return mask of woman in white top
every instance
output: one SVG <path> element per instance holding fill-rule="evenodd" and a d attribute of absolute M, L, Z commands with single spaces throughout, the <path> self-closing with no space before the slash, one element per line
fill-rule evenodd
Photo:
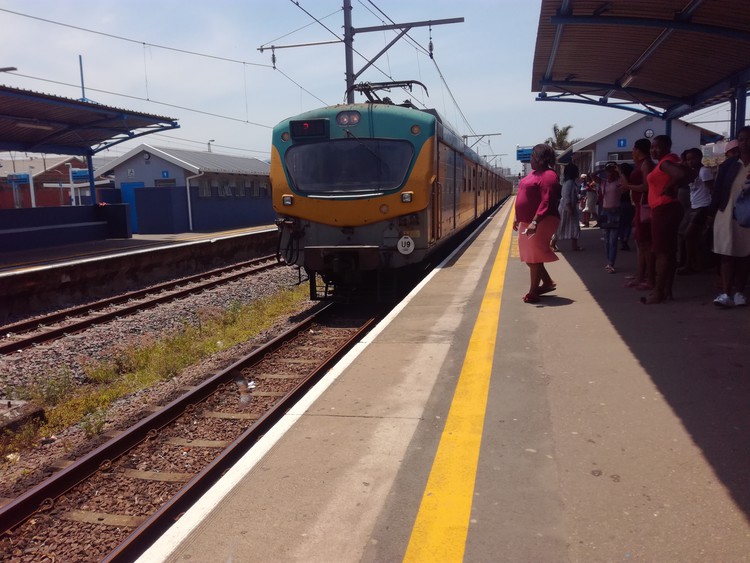
<path fill-rule="evenodd" d="M 716 212 L 713 225 L 713 251 L 721 256 L 720 270 L 721 274 L 722 292 L 713 302 L 720 307 L 733 307 L 747 304 L 744 292 L 750 270 L 750 229 L 741 227 L 734 219 L 733 214 L 735 201 L 750 176 L 750 126 L 745 126 L 738 131 L 737 138 L 740 156 L 724 161 L 717 172 L 711 210 Z"/>
<path fill-rule="evenodd" d="M 578 245 L 578 240 L 581 230 L 579 220 L 579 213 L 578 200 L 579 190 L 577 182 L 579 175 L 579 169 L 575 164 L 570 163 L 565 166 L 563 173 L 563 180 L 559 210 L 561 221 L 552 242 L 552 247 L 555 251 L 559 250 L 556 245 L 557 241 L 566 240 L 571 240 L 572 250 L 576 251 L 584 249 Z"/>

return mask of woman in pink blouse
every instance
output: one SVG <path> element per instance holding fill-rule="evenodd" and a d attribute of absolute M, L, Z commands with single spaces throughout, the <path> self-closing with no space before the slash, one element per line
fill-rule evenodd
<path fill-rule="evenodd" d="M 533 171 L 520 181 L 515 204 L 514 230 L 519 231 L 518 241 L 520 258 L 530 269 L 530 290 L 522 299 L 527 303 L 537 303 L 541 295 L 556 290 L 556 285 L 545 268 L 545 264 L 559 259 L 549 246 L 560 222 L 558 207 L 561 195 L 561 186 L 557 174 L 554 169 L 555 159 L 555 152 L 549 145 L 539 144 L 533 147 L 530 164 Z"/>

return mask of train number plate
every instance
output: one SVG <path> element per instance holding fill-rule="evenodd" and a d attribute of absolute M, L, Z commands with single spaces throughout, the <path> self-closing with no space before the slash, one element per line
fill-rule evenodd
<path fill-rule="evenodd" d="M 414 250 L 415 245 L 413 240 L 410 236 L 406 235 L 400 238 L 397 244 L 398 251 L 402 254 L 405 255 L 411 254 Z"/>

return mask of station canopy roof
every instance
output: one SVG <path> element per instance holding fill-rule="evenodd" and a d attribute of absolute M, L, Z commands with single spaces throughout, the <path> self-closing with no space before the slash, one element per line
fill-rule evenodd
<path fill-rule="evenodd" d="M 532 92 L 539 92 L 537 99 L 547 101 L 565 101 L 617 107 L 669 119 L 681 117 L 696 110 L 731 100 L 740 94 L 744 99 L 746 85 L 750 79 L 750 11 L 741 3 L 724 0 L 542 0 L 532 74 Z"/>
<path fill-rule="evenodd" d="M 23 90 L 0 85 L 0 151 L 15 151 L 69 155 L 91 155 L 124 141 L 149 134 L 179 127 L 175 119 L 111 107 L 88 101 L 81 101 Z"/>

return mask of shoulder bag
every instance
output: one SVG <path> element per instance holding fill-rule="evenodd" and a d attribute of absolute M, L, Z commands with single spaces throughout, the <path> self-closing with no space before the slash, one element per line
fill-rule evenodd
<path fill-rule="evenodd" d="M 734 205 L 733 216 L 734 218 L 741 227 L 750 228 L 750 187 L 746 187 L 740 192 Z"/>

